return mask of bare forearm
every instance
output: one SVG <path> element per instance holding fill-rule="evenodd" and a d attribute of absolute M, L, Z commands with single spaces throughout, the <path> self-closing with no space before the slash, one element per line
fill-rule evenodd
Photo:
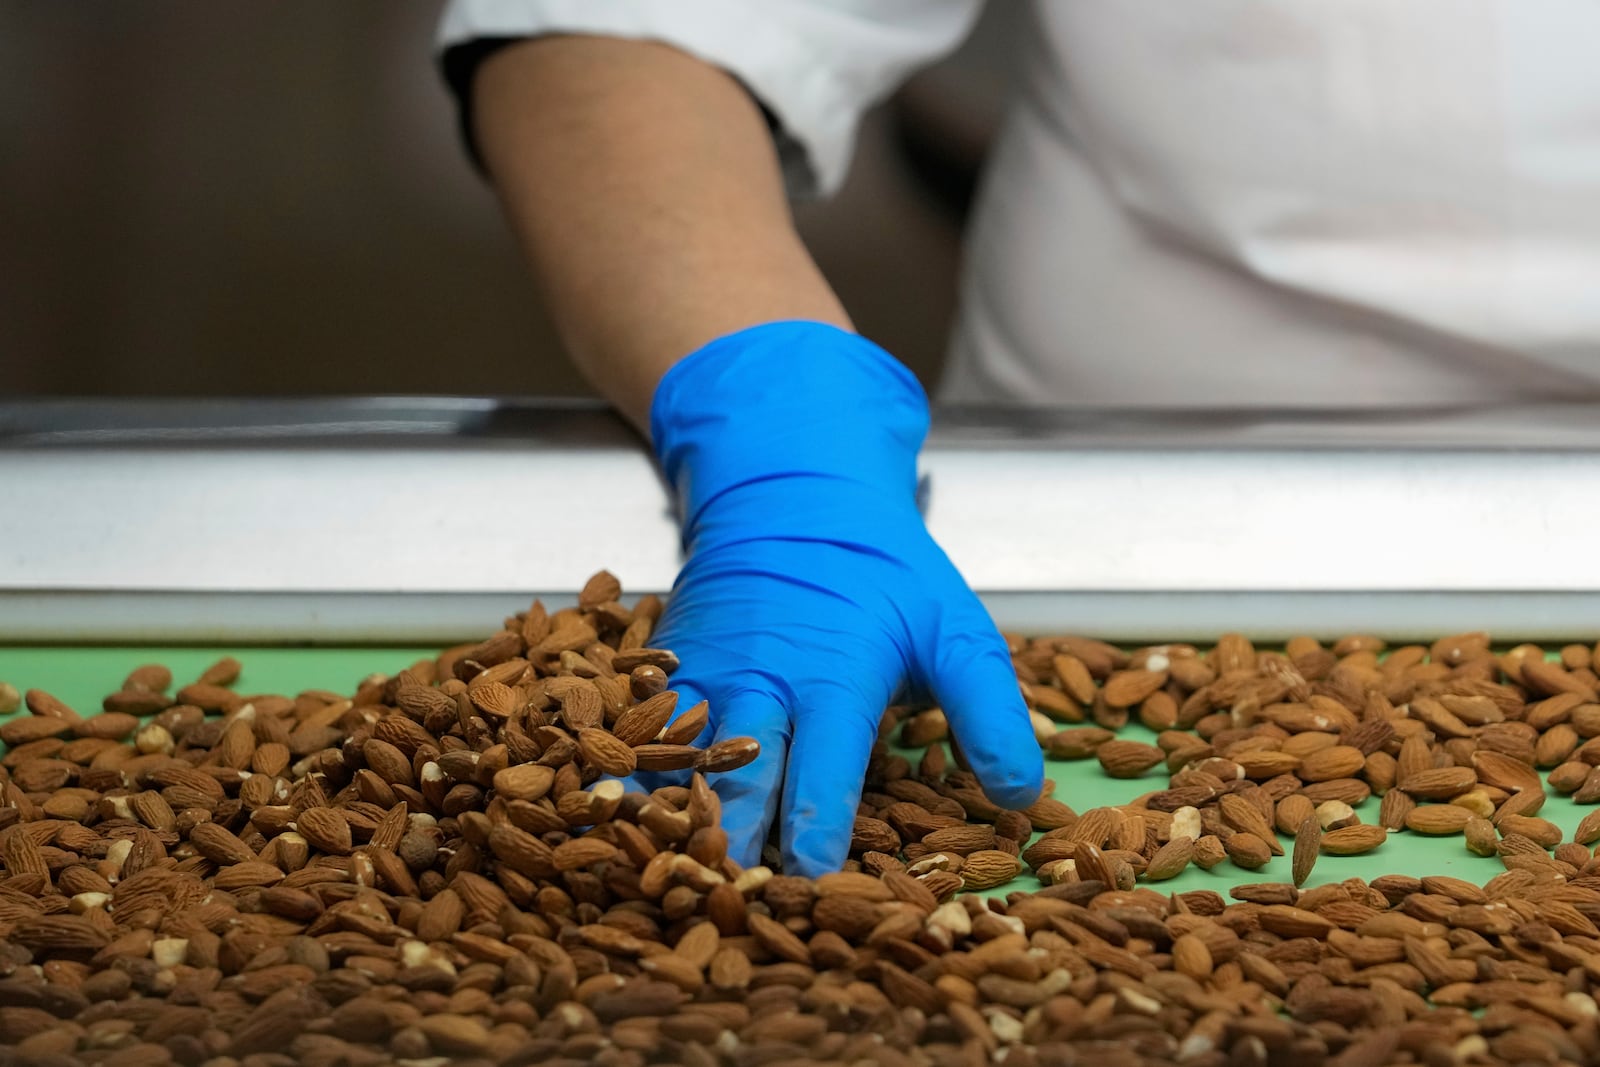
<path fill-rule="evenodd" d="M 551 37 L 506 48 L 487 61 L 475 82 L 475 129 L 486 163 L 570 355 L 599 390 L 643 430 L 657 381 L 676 360 L 723 334 L 762 322 L 804 317 L 848 327 L 849 321 L 793 229 L 774 152 L 760 110 L 733 78 L 677 50 L 655 43 L 587 37 Z"/>

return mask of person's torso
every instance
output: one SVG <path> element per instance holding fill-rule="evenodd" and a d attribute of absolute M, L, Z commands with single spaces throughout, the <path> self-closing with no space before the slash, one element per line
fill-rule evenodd
<path fill-rule="evenodd" d="M 956 399 L 1095 404 L 1411 404 L 1600 391 L 1600 6 L 1583 0 L 1343 0 L 1340 4 L 1254 0 L 1050 0 L 1036 5 L 1018 92 L 988 175 L 973 232 L 965 304 L 947 389 Z"/>

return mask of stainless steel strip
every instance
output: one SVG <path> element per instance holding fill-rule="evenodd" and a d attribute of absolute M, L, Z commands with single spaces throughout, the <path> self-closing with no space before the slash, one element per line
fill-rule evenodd
<path fill-rule="evenodd" d="M 545 408 L 485 401 L 245 402 L 0 406 L 0 637 L 11 640 L 89 639 L 94 626 L 162 640 L 215 631 L 205 619 L 263 639 L 407 639 L 481 631 L 482 618 L 413 615 L 455 605 L 513 610 L 533 591 L 569 598 L 595 568 L 609 567 L 635 592 L 667 590 L 680 560 L 670 501 L 639 442 L 614 419 L 584 404 Z M 1274 415 L 1136 416 L 943 413 L 926 453 L 929 527 L 1004 624 L 1030 629 L 1072 628 L 1127 637 L 1213 633 L 1229 623 L 1251 629 L 1314 630 L 1375 604 L 1411 633 L 1484 626 L 1520 636 L 1600 628 L 1600 553 L 1592 551 L 1600 426 L 1586 407 L 1535 410 L 1290 419 Z"/>
<path fill-rule="evenodd" d="M 1077 633 L 1130 642 L 1207 641 L 1226 631 L 1240 631 L 1266 641 L 1304 634 L 1328 639 L 1354 632 L 1377 633 L 1390 640 L 1429 639 L 1465 629 L 1486 629 L 1503 639 L 1590 643 L 1600 637 L 1600 597 L 1591 592 L 1424 593 L 1355 591 L 1298 593 L 1057 591 L 983 594 L 982 599 L 1001 628 L 1022 634 Z M 501 618 L 525 607 L 538 595 L 549 605 L 571 602 L 573 590 L 405 594 L 300 592 L 21 592 L 0 590 L 0 643 L 177 644 L 395 644 L 444 645 L 479 639 Z M 629 592 L 664 592 L 643 587 Z"/>
<path fill-rule="evenodd" d="M 0 589 L 128 591 L 491 592 L 506 589 L 577 590 L 590 572 L 607 565 L 635 586 L 669 586 L 678 562 L 677 538 L 666 495 L 651 465 L 635 450 L 454 449 L 305 447 L 288 449 L 238 448 L 26 450 L 0 453 L 0 482 L 13 505 L 0 518 Z"/>

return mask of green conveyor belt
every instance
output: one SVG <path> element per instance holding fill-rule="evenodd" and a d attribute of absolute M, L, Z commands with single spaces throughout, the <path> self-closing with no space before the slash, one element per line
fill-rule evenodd
<path fill-rule="evenodd" d="M 186 683 L 225 653 L 236 656 L 245 668 L 235 688 L 241 693 L 294 692 L 316 688 L 351 693 L 361 679 L 375 672 L 392 673 L 436 653 L 437 649 L 381 647 L 323 648 L 0 647 L 0 679 L 21 689 L 43 688 L 85 715 L 98 711 L 102 697 L 117 688 L 128 672 L 140 664 L 158 662 L 171 668 L 177 686 Z M 1430 837 L 1407 831 L 1398 833 L 1372 853 L 1357 857 L 1322 856 L 1307 886 L 1318 885 L 1353 877 L 1372 878 L 1382 874 L 1449 875 L 1481 883 L 1504 870 L 1497 860 L 1468 854 L 1460 836 Z M 1166 775 L 1159 768 L 1136 780 L 1110 779 L 1093 759 L 1068 762 L 1047 762 L 1047 773 L 1056 783 L 1055 796 L 1079 811 L 1096 806 L 1123 803 L 1145 792 L 1165 787 Z M 1251 873 L 1224 862 L 1209 872 L 1191 866 L 1180 878 L 1151 885 L 1167 892 L 1207 888 L 1226 894 L 1234 884 L 1289 880 L 1289 860 L 1286 855 Z M 1589 807 L 1552 794 L 1540 814 L 1571 833 Z M 1154 733 L 1131 723 L 1120 736 L 1153 743 Z M 1376 822 L 1378 802 L 1375 797 L 1357 808 L 1364 822 Z M 1025 875 L 995 894 L 1038 887 L 1033 877 Z M 1293 841 L 1281 838 L 1287 853 Z"/>

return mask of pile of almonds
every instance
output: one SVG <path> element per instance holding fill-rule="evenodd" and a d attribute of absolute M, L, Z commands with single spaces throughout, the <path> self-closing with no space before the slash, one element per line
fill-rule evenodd
<path fill-rule="evenodd" d="M 983 798 L 974 777 L 945 756 L 946 721 L 940 709 L 890 708 L 882 732 L 908 750 L 928 746 L 916 765 L 881 744 L 872 767 L 852 850 L 863 870 L 959 871 L 973 889 L 1002 884 L 1027 864 L 1045 885 L 1086 877 L 1123 888 L 1177 877 L 1191 864 L 1208 869 L 1224 862 L 1255 871 L 1286 851 L 1278 835 L 1292 836 L 1292 884 L 1303 886 L 1319 856 L 1372 852 L 1396 832 L 1462 836 L 1466 849 L 1543 880 L 1591 874 L 1592 847 L 1600 837 L 1600 809 L 1583 818 L 1570 841 L 1556 823 L 1538 816 L 1548 796 L 1540 770 L 1547 769 L 1550 788 L 1580 803 L 1600 802 L 1600 680 L 1590 668 L 1596 649 L 1570 644 L 1553 663 L 1538 646 L 1522 645 L 1496 656 L 1486 634 L 1472 633 L 1389 650 L 1376 637 L 1351 636 L 1328 648 L 1308 638 L 1291 639 L 1283 653 L 1258 651 L 1240 635 L 1226 635 L 1205 655 L 1191 645 L 1152 646 L 1131 652 L 1079 637 L 1012 639 L 1013 660 L 1044 751 L 1053 759 L 1096 759 L 1107 776 L 1126 779 L 1165 770 L 1168 783 L 1123 805 L 1077 812 L 1049 796 L 1023 812 L 1001 812 Z M 1154 745 L 1117 736 L 1133 716 L 1156 736 Z M 1357 810 L 1371 797 L 1381 798 L 1373 823 L 1363 822 Z"/>
<path fill-rule="evenodd" d="M 876 751 L 848 869 L 810 881 L 730 861 L 709 779 L 757 755 L 747 738 L 694 749 L 708 709 L 680 709 L 667 681 L 676 657 L 648 640 L 661 605 L 650 596 L 626 608 L 616 579 L 602 572 L 561 612 L 535 605 L 486 640 L 362 683 L 353 694 L 244 695 L 231 658 L 174 691 L 169 671 L 143 666 L 87 717 L 36 689 L 0 728 L 0 1065 L 527 1065 L 1047 1064 L 1331 1065 L 1600 1063 L 1600 877 L 1587 850 L 1538 817 L 1546 765 L 1554 787 L 1583 797 L 1600 716 L 1588 654 L 1551 665 L 1533 648 L 1494 656 L 1480 634 L 1379 654 L 1377 641 L 1291 642 L 1282 656 L 1230 636 L 1208 653 L 1180 645 L 1126 652 L 1077 637 L 1013 642 L 1018 674 L 1051 756 L 1092 758 L 1119 777 L 1166 769 L 1171 782 L 1130 804 L 1077 811 L 1052 796 L 1019 813 L 994 808 L 943 745 L 938 709 L 889 709 L 884 732 L 923 752 Z M 1318 854 L 1367 849 L 1391 832 L 1462 833 L 1470 849 L 1499 856 L 1507 869 L 1484 886 L 1456 878 L 1391 876 L 1302 887 Z M 1245 870 L 1280 846 L 1277 832 L 1293 834 L 1294 881 L 1163 893 L 1146 884 L 1228 858 Z M 687 782 L 642 793 L 616 780 L 638 770 L 683 771 Z M 1002 887 L 1028 864 L 1047 885 L 994 900 L 960 890 Z M 1132 715 L 1159 733 L 1154 747 L 1114 736 Z M 1378 823 L 1363 824 L 1354 811 L 1371 792 L 1384 796 Z M 0 686 L 0 713 L 21 696 Z"/>

